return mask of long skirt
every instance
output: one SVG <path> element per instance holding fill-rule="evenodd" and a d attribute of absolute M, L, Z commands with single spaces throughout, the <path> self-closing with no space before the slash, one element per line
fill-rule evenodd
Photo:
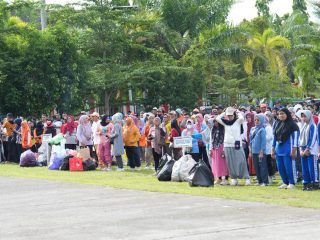
<path fill-rule="evenodd" d="M 220 147 L 216 149 L 213 149 L 211 154 L 212 168 L 212 172 L 215 178 L 226 176 L 230 175 L 229 174 L 227 165 L 225 157 L 222 157 L 223 149 L 223 145 L 220 145 Z"/>
<path fill-rule="evenodd" d="M 233 179 L 238 179 L 236 178 L 245 179 L 249 179 L 249 175 L 245 155 L 243 148 L 241 148 L 237 150 L 233 147 L 225 147 L 224 150 L 230 177 Z"/>

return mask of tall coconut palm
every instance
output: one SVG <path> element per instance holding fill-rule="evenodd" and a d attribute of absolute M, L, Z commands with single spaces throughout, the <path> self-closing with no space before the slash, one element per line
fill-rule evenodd
<path fill-rule="evenodd" d="M 248 40 L 247 46 L 253 50 L 253 54 L 246 57 L 244 65 L 245 71 L 249 74 L 259 73 L 259 63 L 264 68 L 269 72 L 275 74 L 279 74 L 282 78 L 287 74 L 286 64 L 282 50 L 291 48 L 291 44 L 289 40 L 285 37 L 274 34 L 276 33 L 270 28 L 266 30 L 261 34 L 257 34 Z M 258 55 L 262 55 L 266 58 L 266 63 L 259 62 Z"/>

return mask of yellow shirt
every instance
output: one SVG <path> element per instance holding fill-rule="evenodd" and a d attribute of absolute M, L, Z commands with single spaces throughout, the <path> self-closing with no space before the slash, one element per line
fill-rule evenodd
<path fill-rule="evenodd" d="M 165 126 L 167 134 L 166 140 L 165 143 L 170 143 L 170 139 L 171 127 L 171 121 L 169 121 Z"/>

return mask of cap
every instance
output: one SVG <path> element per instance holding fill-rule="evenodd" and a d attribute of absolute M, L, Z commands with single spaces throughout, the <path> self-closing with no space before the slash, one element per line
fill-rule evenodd
<path fill-rule="evenodd" d="M 158 110 L 158 108 L 157 107 L 153 107 L 152 111 L 153 110 Z"/>
<path fill-rule="evenodd" d="M 232 107 L 228 107 L 226 110 L 226 115 L 233 115 L 236 110 Z"/>

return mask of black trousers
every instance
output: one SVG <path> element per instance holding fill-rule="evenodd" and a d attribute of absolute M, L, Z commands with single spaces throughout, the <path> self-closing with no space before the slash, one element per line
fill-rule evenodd
<path fill-rule="evenodd" d="M 138 152 L 139 148 L 135 146 L 127 146 L 125 147 L 127 158 L 128 156 L 128 166 L 129 164 L 130 168 L 141 167 L 141 162 L 139 157 L 139 153 Z"/>
<path fill-rule="evenodd" d="M 159 166 L 159 163 L 162 156 L 156 152 L 154 148 L 152 150 L 153 154 L 155 167 L 155 170 L 156 172 Z"/>
<path fill-rule="evenodd" d="M 75 144 L 65 144 L 65 149 L 76 150 L 77 145 Z"/>
<path fill-rule="evenodd" d="M 199 146 L 199 155 L 200 155 L 199 157 L 206 163 L 209 168 L 210 170 L 211 168 L 209 161 L 208 156 L 206 149 L 206 148 L 205 146 L 201 146 L 200 148 Z"/>

